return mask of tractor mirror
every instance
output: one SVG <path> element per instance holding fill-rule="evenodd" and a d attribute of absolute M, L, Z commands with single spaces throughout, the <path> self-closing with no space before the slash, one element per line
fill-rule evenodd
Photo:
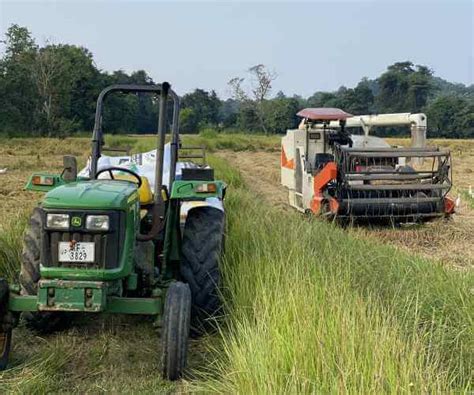
<path fill-rule="evenodd" d="M 77 179 L 77 161 L 75 157 L 73 156 L 64 156 L 63 159 L 63 163 L 64 169 L 62 175 L 62 177 L 64 180 L 69 182 L 74 181 Z"/>

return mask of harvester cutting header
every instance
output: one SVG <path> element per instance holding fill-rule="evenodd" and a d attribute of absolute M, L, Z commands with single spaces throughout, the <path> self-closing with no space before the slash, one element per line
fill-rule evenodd
<path fill-rule="evenodd" d="M 297 130 L 289 130 L 282 139 L 281 156 L 281 182 L 289 191 L 289 204 L 301 211 L 334 218 L 388 218 L 400 222 L 422 221 L 453 214 L 455 203 L 447 195 L 451 187 L 451 158 L 450 151 L 426 146 L 426 116 L 422 114 L 391 114 L 355 116 L 335 108 L 308 108 L 298 113 L 302 120 Z M 381 138 L 368 135 L 372 126 L 394 126 L 407 125 L 411 127 L 412 147 L 393 147 Z M 348 133 L 350 127 L 361 127 L 364 132 L 363 136 Z"/>

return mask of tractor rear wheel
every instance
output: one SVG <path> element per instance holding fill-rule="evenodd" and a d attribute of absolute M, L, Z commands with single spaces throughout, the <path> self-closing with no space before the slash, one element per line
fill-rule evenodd
<path fill-rule="evenodd" d="M 20 277 L 21 295 L 37 295 L 38 282 L 40 279 L 40 260 L 41 242 L 42 220 L 41 212 L 39 208 L 35 208 L 31 216 L 28 229 L 24 237 Z M 59 328 L 64 322 L 62 319 L 63 314 L 54 312 L 26 312 L 22 314 L 27 326 L 41 333 L 49 333 Z"/>
<path fill-rule="evenodd" d="M 8 314 L 8 302 L 9 288 L 6 280 L 0 277 L 0 371 L 6 369 L 11 346 L 12 332 L 12 328 L 11 324 L 7 322 L 6 318 Z"/>
<path fill-rule="evenodd" d="M 191 313 L 191 293 L 188 285 L 181 282 L 175 282 L 170 285 L 167 291 L 163 314 L 162 341 L 162 370 L 163 378 L 169 380 L 176 380 L 181 377 L 185 368 L 186 364 Z"/>
<path fill-rule="evenodd" d="M 192 296 L 192 325 L 194 333 L 201 333 L 212 325 L 209 318 L 215 316 L 219 310 L 221 305 L 219 294 L 220 274 L 219 263 L 223 252 L 224 234 L 224 212 L 212 207 L 193 208 L 189 213 L 185 225 L 182 248 L 181 276 L 185 282 L 189 284 Z"/>

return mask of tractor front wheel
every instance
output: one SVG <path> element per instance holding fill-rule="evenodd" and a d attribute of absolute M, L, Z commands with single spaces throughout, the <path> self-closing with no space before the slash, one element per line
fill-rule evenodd
<path fill-rule="evenodd" d="M 0 371 L 5 370 L 7 366 L 11 347 L 12 332 L 11 328 L 6 331 L 0 331 Z"/>
<path fill-rule="evenodd" d="M 190 327 L 191 309 L 191 293 L 188 285 L 181 282 L 175 282 L 170 285 L 167 291 L 163 314 L 162 341 L 162 370 L 163 378 L 169 380 L 177 380 L 182 376 L 186 363 Z"/>
<path fill-rule="evenodd" d="M 30 219 L 29 227 L 24 237 L 20 277 L 21 295 L 37 295 L 38 282 L 40 279 L 40 260 L 41 242 L 42 222 L 41 209 L 35 208 Z M 26 312 L 22 314 L 27 326 L 41 333 L 49 333 L 57 329 L 65 323 L 61 313 L 53 312 Z"/>
<path fill-rule="evenodd" d="M 219 293 L 220 277 L 219 263 L 223 252 L 225 217 L 224 212 L 212 207 L 200 207 L 190 210 L 186 220 L 183 238 L 182 249 L 181 275 L 184 281 L 189 284 L 192 296 L 192 322 L 193 332 L 197 334 L 208 328 L 212 323 L 209 319 L 217 314 L 221 306 Z"/>

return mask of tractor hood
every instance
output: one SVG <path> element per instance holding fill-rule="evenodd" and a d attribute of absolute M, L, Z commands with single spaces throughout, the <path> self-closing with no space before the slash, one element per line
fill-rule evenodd
<path fill-rule="evenodd" d="M 127 181 L 109 180 L 92 180 L 88 181 L 79 181 L 60 186 L 52 190 L 45 195 L 42 206 L 46 208 L 97 209 L 125 209 L 138 198 L 137 189 L 133 183 Z"/>

